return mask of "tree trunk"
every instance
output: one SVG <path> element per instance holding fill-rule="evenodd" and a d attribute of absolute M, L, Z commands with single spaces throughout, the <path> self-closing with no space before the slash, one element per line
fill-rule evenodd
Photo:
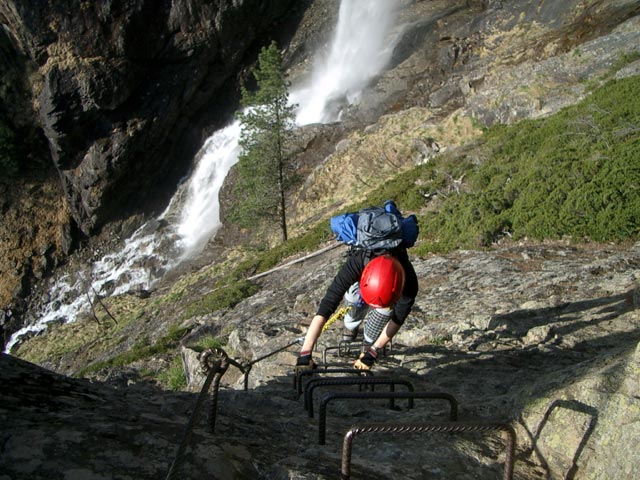
<path fill-rule="evenodd" d="M 278 128 L 277 129 L 277 145 L 278 167 L 278 185 L 280 201 L 280 223 L 283 242 L 286 242 L 288 238 L 287 232 L 285 198 L 283 171 L 284 167 L 282 140 L 282 132 L 280 114 L 280 109 L 278 104 L 276 116 Z"/>

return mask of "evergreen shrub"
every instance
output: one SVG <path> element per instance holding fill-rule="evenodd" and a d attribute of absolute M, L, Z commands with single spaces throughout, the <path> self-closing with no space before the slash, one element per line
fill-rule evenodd
<path fill-rule="evenodd" d="M 640 76 L 609 82 L 580 103 L 544 119 L 528 120 L 509 126 L 499 125 L 488 130 L 480 147 L 487 152 L 485 163 L 453 165 L 451 158 L 441 156 L 421 172 L 421 185 L 431 191 L 443 191 L 443 178 L 458 178 L 460 165 L 466 170 L 464 188 L 459 192 L 449 191 L 445 198 L 440 198 L 441 204 L 421 217 L 421 242 L 415 253 L 463 248 L 485 247 L 506 235 L 518 240 L 525 237 L 539 240 L 569 237 L 575 240 L 620 241 L 637 238 L 640 232 L 638 217 L 640 210 Z"/>

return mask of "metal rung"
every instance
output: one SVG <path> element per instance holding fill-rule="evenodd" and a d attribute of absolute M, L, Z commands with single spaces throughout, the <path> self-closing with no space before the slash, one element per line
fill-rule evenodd
<path fill-rule="evenodd" d="M 318 368 L 311 370 L 307 370 L 296 373 L 294 377 L 294 389 L 298 389 L 296 390 L 299 397 L 302 393 L 303 389 L 302 384 L 302 377 L 308 376 L 329 374 L 344 373 L 349 373 L 360 376 L 374 376 L 373 372 L 366 370 L 360 370 L 352 368 Z"/>
<path fill-rule="evenodd" d="M 337 346 L 329 346 L 324 348 L 323 353 L 323 363 L 327 363 L 327 352 L 337 350 L 338 352 L 338 357 L 347 357 L 355 353 L 363 352 L 367 350 L 369 344 L 365 344 L 364 340 L 360 341 L 355 341 L 341 340 Z M 381 351 L 382 355 L 386 356 L 388 351 L 391 351 L 392 347 L 392 342 L 390 341 Z"/>
<path fill-rule="evenodd" d="M 407 387 L 410 392 L 414 392 L 414 386 L 407 380 L 378 377 L 362 377 L 356 378 L 350 377 L 330 378 L 332 379 L 320 378 L 312 379 L 306 384 L 305 389 L 304 404 L 305 410 L 308 410 L 308 416 L 313 419 L 313 392 L 315 388 L 330 386 L 344 386 L 357 385 L 361 387 L 364 385 L 389 385 L 391 392 L 395 391 L 395 385 L 403 385 Z M 389 408 L 395 408 L 395 399 L 391 397 Z M 409 398 L 408 408 L 413 408 L 413 398 Z"/>
<path fill-rule="evenodd" d="M 437 432 L 459 433 L 466 432 L 476 432 L 501 431 L 507 433 L 506 452 L 503 480 L 512 480 L 514 467 L 514 457 L 516 441 L 516 434 L 511 425 L 507 423 L 477 421 L 479 422 L 442 422 L 411 424 L 366 424 L 353 426 L 346 432 L 343 442 L 341 474 L 341 480 L 350 480 L 350 467 L 353 441 L 356 435 L 364 433 L 414 433 Z"/>
<path fill-rule="evenodd" d="M 452 395 L 442 392 L 329 392 L 323 396 L 320 404 L 319 419 L 319 433 L 318 442 L 321 446 L 325 444 L 326 421 L 326 412 L 328 404 L 331 400 L 340 399 L 378 399 L 403 398 L 442 399 L 448 401 L 450 405 L 450 420 L 453 421 L 457 420 L 458 402 Z"/>

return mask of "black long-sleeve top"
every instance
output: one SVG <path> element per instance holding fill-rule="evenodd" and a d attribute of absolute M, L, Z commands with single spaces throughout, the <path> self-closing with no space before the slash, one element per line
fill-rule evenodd
<path fill-rule="evenodd" d="M 347 259 L 328 288 L 326 293 L 320 303 L 317 313 L 328 319 L 335 311 L 339 305 L 345 293 L 351 285 L 359 281 L 366 264 L 367 254 L 366 250 L 354 250 L 348 253 Z M 408 257 L 406 249 L 400 248 L 388 252 L 399 260 L 405 271 L 405 280 L 402 295 L 393 308 L 392 320 L 398 325 L 402 325 L 409 314 L 418 292 L 418 280 L 414 269 Z"/>

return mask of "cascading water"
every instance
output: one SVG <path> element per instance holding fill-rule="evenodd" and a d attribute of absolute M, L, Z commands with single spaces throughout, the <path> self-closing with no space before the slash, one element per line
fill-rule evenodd
<path fill-rule="evenodd" d="M 238 161 L 240 125 L 235 122 L 214 133 L 206 142 L 197 156 L 198 162 L 189 179 L 181 184 L 166 210 L 156 219 L 138 229 L 125 243 L 125 247 L 120 252 L 108 255 L 92 265 L 84 278 L 64 277 L 58 280 L 49 293 L 51 300 L 37 322 L 15 332 L 4 350 L 8 353 L 24 334 L 45 330 L 47 324 L 54 321 L 73 321 L 80 312 L 89 308 L 86 286 L 99 295 L 115 295 L 136 289 L 150 289 L 165 273 L 181 262 L 199 253 L 221 226 L 220 221 L 218 195 L 229 169 Z M 297 104 L 296 123 L 300 126 L 313 123 L 325 123 L 339 120 L 341 110 L 348 105 L 357 103 L 361 94 L 373 77 L 382 71 L 389 60 L 396 42 L 389 38 L 389 32 L 394 23 L 401 0 L 341 0 L 338 24 L 327 56 L 318 60 L 308 84 L 294 87 L 290 95 L 291 102 Z"/>
<path fill-rule="evenodd" d="M 394 23 L 400 2 L 396 0 L 385 1 L 343 0 L 340 7 L 338 23 L 328 55 L 318 61 L 309 85 L 292 91 L 291 100 L 299 105 L 296 117 L 297 124 L 302 125 L 313 123 L 327 123 L 339 120 L 340 112 L 344 106 L 358 103 L 361 94 L 373 77 L 382 71 L 388 63 L 395 46 L 395 41 L 387 36 Z"/>
<path fill-rule="evenodd" d="M 240 125 L 238 121 L 217 132 L 205 142 L 202 156 L 190 180 L 187 194 L 176 230 L 179 237 L 179 242 L 182 252 L 182 257 L 187 258 L 202 249 L 204 245 L 215 233 L 221 224 L 218 197 L 221 188 L 227 173 L 236 162 L 240 151 L 238 141 L 240 134 Z"/>

